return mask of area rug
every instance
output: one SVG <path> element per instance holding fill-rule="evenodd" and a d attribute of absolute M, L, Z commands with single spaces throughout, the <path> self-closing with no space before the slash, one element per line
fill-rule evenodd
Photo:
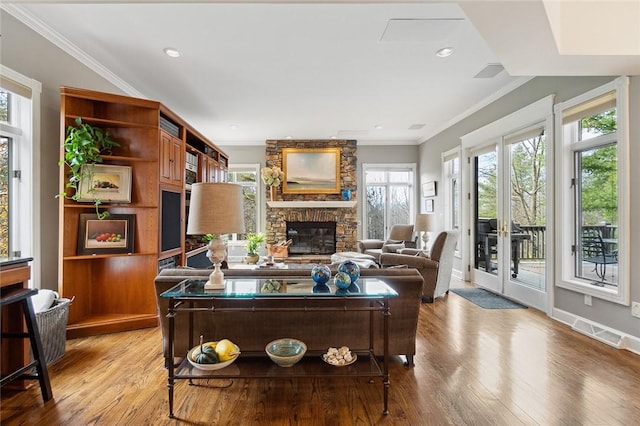
<path fill-rule="evenodd" d="M 518 303 L 505 298 L 501 296 L 481 288 L 456 288 L 454 289 L 450 289 L 450 291 L 464 298 L 485 309 L 526 309 L 527 307 Z"/>

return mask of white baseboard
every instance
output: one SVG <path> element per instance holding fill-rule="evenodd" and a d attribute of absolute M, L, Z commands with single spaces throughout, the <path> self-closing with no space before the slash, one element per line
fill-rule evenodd
<path fill-rule="evenodd" d="M 630 335 L 573 314 L 559 309 L 554 309 L 552 313 L 552 318 L 570 326 L 573 330 L 593 338 L 601 342 L 619 349 L 626 349 L 636 354 L 640 355 L 640 338 Z"/>

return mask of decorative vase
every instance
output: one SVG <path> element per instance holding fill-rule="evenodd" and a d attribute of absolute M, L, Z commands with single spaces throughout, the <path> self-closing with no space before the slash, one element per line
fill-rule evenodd
<path fill-rule="evenodd" d="M 275 201 L 276 191 L 276 187 L 274 186 L 270 186 L 270 201 Z"/>
<path fill-rule="evenodd" d="M 249 264 L 255 264 L 257 263 L 259 259 L 259 255 L 256 253 L 248 253 L 246 257 L 246 262 Z"/>

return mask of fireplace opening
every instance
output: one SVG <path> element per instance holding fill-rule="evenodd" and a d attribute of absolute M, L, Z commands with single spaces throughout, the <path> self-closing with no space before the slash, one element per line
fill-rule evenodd
<path fill-rule="evenodd" d="M 293 242 L 289 245 L 289 255 L 322 254 L 332 254 L 336 252 L 336 222 L 332 221 L 326 222 L 319 222 L 309 221 L 303 222 L 287 221 L 286 226 L 286 232 L 287 238 Z"/>

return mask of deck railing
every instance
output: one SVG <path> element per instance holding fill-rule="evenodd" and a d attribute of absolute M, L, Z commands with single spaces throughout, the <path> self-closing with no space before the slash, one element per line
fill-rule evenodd
<path fill-rule="evenodd" d="M 546 226 L 520 225 L 522 232 L 529 235 L 530 239 L 522 241 L 520 249 L 520 260 L 538 260 L 546 258 L 547 240 Z M 616 225 L 595 225 L 591 226 L 585 226 L 584 229 L 593 229 L 599 231 L 603 238 L 608 239 L 614 239 L 618 237 Z"/>

